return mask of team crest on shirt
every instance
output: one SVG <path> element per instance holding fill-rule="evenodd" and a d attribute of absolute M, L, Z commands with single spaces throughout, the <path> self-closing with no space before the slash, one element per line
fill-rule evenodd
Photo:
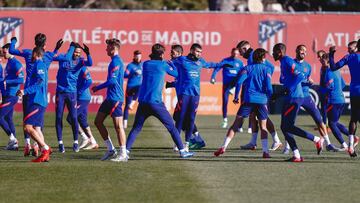
<path fill-rule="evenodd" d="M 12 37 L 16 37 L 18 41 L 16 44 L 16 47 L 18 47 L 22 44 L 23 38 L 23 19 L 14 17 L 3 17 L 1 18 L 0 19 L 0 46 L 2 46 L 6 44 L 6 43 L 10 43 Z"/>
<path fill-rule="evenodd" d="M 259 22 L 258 31 L 258 35 L 259 39 L 258 40 L 259 47 L 263 48 L 266 50 L 271 54 L 272 54 L 272 50 L 274 45 L 278 43 L 285 43 L 286 45 L 286 35 L 287 27 L 286 22 L 277 20 L 264 20 L 266 21 L 261 21 Z"/>
<path fill-rule="evenodd" d="M 241 65 L 239 63 L 235 63 L 235 66 L 238 67 Z"/>

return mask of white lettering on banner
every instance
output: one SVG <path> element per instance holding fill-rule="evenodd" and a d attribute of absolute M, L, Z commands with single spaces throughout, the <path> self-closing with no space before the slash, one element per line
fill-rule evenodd
<path fill-rule="evenodd" d="M 198 43 L 202 45 L 220 46 L 222 39 L 220 32 L 212 31 L 211 32 L 205 31 L 179 31 L 181 32 L 173 31 L 159 31 L 145 30 L 141 31 L 131 30 L 105 30 L 100 27 L 96 27 L 91 31 L 80 29 L 69 29 L 65 30 L 63 36 L 63 40 L 69 42 L 75 41 L 76 42 L 90 44 L 99 44 L 104 43 L 106 39 L 111 38 L 116 38 L 120 40 L 124 44 L 136 45 L 139 44 L 146 45 L 150 45 L 154 43 L 161 43 L 165 45 L 180 44 L 185 45 L 189 45 L 193 43 Z"/>
<path fill-rule="evenodd" d="M 358 41 L 356 40 L 360 39 L 360 31 L 357 32 L 353 34 L 353 38 L 351 38 L 352 34 L 350 33 L 337 32 L 331 33 L 333 32 L 328 33 L 326 38 L 324 44 L 325 47 L 330 46 L 347 46 L 348 43 L 353 40 Z"/>

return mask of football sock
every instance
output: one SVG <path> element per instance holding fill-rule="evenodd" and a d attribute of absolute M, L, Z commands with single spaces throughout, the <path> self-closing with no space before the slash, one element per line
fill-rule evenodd
<path fill-rule="evenodd" d="M 110 138 L 108 136 L 108 139 L 104 141 L 106 146 L 107 146 L 108 151 L 114 150 L 115 147 L 114 146 Z"/>
<path fill-rule="evenodd" d="M 258 132 L 253 132 L 252 135 L 250 143 L 254 145 L 256 145 L 257 141 Z"/>
<path fill-rule="evenodd" d="M 261 139 L 262 147 L 262 151 L 268 153 L 268 139 Z"/>
<path fill-rule="evenodd" d="M 299 159 L 300 157 L 301 159 L 300 153 L 298 149 L 295 149 L 293 152 L 295 158 Z"/>

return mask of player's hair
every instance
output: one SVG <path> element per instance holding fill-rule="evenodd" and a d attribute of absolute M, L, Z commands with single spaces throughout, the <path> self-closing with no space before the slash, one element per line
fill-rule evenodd
<path fill-rule="evenodd" d="M 136 50 L 133 52 L 134 56 L 137 55 L 141 54 L 141 51 L 140 50 Z"/>
<path fill-rule="evenodd" d="M 121 43 L 119 39 L 113 38 L 111 39 L 106 39 L 106 41 L 105 41 L 107 45 L 109 45 L 117 48 L 120 49 Z"/>
<path fill-rule="evenodd" d="M 1 47 L 4 49 L 9 49 L 10 47 L 10 43 L 8 43 L 4 45 Z"/>
<path fill-rule="evenodd" d="M 162 56 L 165 52 L 165 47 L 161 44 L 157 43 L 153 45 L 152 48 L 152 53 L 148 56 L 153 60 L 162 60 Z"/>
<path fill-rule="evenodd" d="M 33 48 L 32 55 L 32 61 L 35 61 L 35 57 L 42 57 L 44 53 L 44 51 L 43 47 L 41 47 L 37 46 Z"/>
<path fill-rule="evenodd" d="M 357 44 L 357 41 L 352 41 L 348 43 L 348 47 L 352 45 Z"/>
<path fill-rule="evenodd" d="M 237 48 L 232 48 L 231 53 L 239 49 Z"/>
<path fill-rule="evenodd" d="M 326 51 L 323 50 L 318 50 L 320 51 L 316 51 L 318 52 L 316 53 L 318 57 L 320 53 L 321 55 L 321 53 L 324 54 L 326 54 Z"/>
<path fill-rule="evenodd" d="M 202 46 L 200 44 L 196 43 L 194 43 L 193 45 L 192 43 L 190 50 L 201 49 L 202 49 Z"/>
<path fill-rule="evenodd" d="M 75 45 L 75 50 L 77 48 L 81 48 L 80 44 L 78 43 L 74 43 Z"/>
<path fill-rule="evenodd" d="M 255 50 L 253 54 L 253 59 L 254 63 L 262 63 L 262 61 L 266 56 L 267 51 L 266 50 L 262 48 L 259 48 Z"/>
<path fill-rule="evenodd" d="M 36 34 L 34 39 L 35 41 L 35 46 L 38 47 L 44 47 L 46 42 L 46 35 L 42 33 L 37 33 L 39 34 Z"/>
<path fill-rule="evenodd" d="M 182 45 L 176 44 L 171 46 L 171 50 L 175 50 L 175 51 L 180 53 L 183 54 L 183 47 L 181 46 Z"/>
<path fill-rule="evenodd" d="M 329 61 L 329 54 L 328 53 L 324 53 L 321 57 L 321 59 L 326 60 L 324 61 Z"/>
<path fill-rule="evenodd" d="M 307 47 L 303 44 L 301 44 L 296 47 L 296 51 L 300 50 L 302 46 L 303 47 L 305 48 Z"/>
<path fill-rule="evenodd" d="M 276 50 L 280 50 L 284 53 L 286 53 L 286 45 L 282 43 L 278 43 L 274 45 L 273 49 Z"/>
<path fill-rule="evenodd" d="M 244 46 L 246 45 L 250 45 L 250 43 L 248 42 L 249 41 L 244 40 L 240 41 L 237 45 L 236 48 L 239 49 Z"/>

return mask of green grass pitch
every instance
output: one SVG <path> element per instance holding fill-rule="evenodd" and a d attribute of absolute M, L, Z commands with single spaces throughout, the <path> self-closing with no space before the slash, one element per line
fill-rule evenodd
<path fill-rule="evenodd" d="M 292 163 L 284 162 L 289 156 L 278 151 L 271 153 L 273 158 L 266 160 L 261 158 L 261 149 L 254 151 L 239 151 L 239 145 L 248 143 L 250 135 L 246 133 L 237 134 L 226 153 L 220 157 L 213 157 L 213 153 L 222 143 L 226 130 L 219 128 L 221 116 L 198 116 L 196 121 L 202 135 L 207 142 L 206 148 L 196 152 L 195 157 L 184 160 L 180 159 L 177 154 L 172 151 L 173 144 L 170 136 L 161 123 L 154 118 L 148 119 L 131 152 L 130 159 L 127 163 L 119 163 L 103 162 L 99 160 L 106 150 L 98 132 L 92 123 L 94 119 L 94 114 L 90 115 L 89 120 L 94 134 L 101 148 L 94 151 L 81 151 L 77 153 L 72 152 L 72 137 L 70 127 L 64 121 L 64 141 L 66 148 L 66 154 L 58 153 L 54 123 L 55 115 L 51 113 L 46 113 L 45 136 L 46 140 L 53 148 L 54 152 L 49 163 L 36 164 L 30 162 L 31 157 L 23 157 L 23 137 L 20 124 L 22 118 L 20 114 L 16 114 L 14 119 L 17 123 L 17 133 L 21 149 L 17 152 L 3 150 L 8 139 L 4 132 L 0 130 L 0 202 L 158 202 L 360 202 L 360 159 L 352 159 L 343 152 L 324 152 L 321 156 L 317 156 L 314 144 L 301 138 L 296 138 L 305 161 L 301 163 Z M 309 116 L 300 116 L 297 122 L 299 126 L 316 134 L 313 122 Z M 283 136 L 279 129 L 279 115 L 271 115 L 277 127 L 280 139 L 284 140 Z M 117 143 L 113 128 L 110 132 L 113 142 Z M 349 117 L 344 116 L 342 122 L 347 125 Z M 339 145 L 331 133 L 330 137 L 333 143 Z M 111 123 L 109 118 L 106 125 L 111 129 Z"/>

